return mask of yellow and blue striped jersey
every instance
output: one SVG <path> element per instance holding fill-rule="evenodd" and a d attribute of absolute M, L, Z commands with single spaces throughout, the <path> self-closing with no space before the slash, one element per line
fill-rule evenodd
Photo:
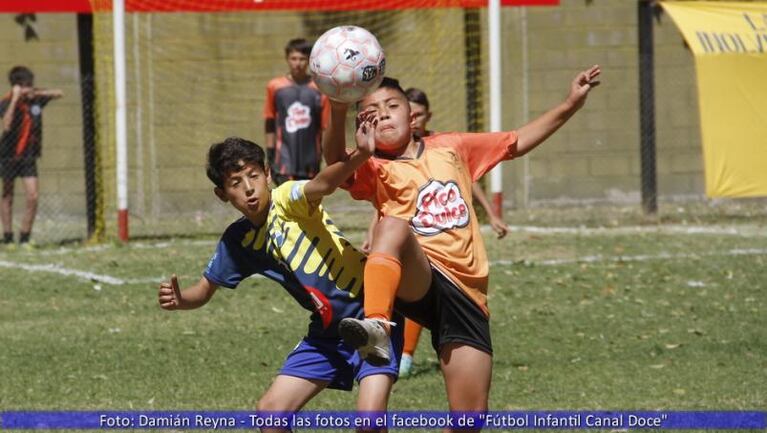
<path fill-rule="evenodd" d="M 289 181 L 272 190 L 270 208 L 266 222 L 260 227 L 256 227 L 244 217 L 231 224 L 222 236 L 204 274 L 207 279 L 219 286 L 234 288 L 244 279 L 254 274 L 261 274 L 279 283 L 306 309 L 312 311 L 309 336 L 337 337 L 337 322 L 346 317 L 363 318 L 362 297 L 363 272 L 365 256 L 354 248 L 334 224 L 321 205 L 314 205 L 308 202 L 303 192 L 306 181 Z"/>

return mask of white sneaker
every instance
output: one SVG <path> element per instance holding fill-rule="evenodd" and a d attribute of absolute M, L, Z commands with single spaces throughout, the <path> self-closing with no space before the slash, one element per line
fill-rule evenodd
<path fill-rule="evenodd" d="M 352 318 L 344 318 L 339 324 L 339 333 L 345 342 L 359 351 L 361 357 L 374 366 L 383 366 L 390 364 L 390 339 L 384 323 L 394 324 L 382 320 L 374 319 L 365 319 L 361 320 Z"/>
<path fill-rule="evenodd" d="M 412 356 L 407 354 L 403 354 L 400 361 L 399 370 L 399 377 L 404 378 L 409 377 L 412 371 L 413 360 Z"/>

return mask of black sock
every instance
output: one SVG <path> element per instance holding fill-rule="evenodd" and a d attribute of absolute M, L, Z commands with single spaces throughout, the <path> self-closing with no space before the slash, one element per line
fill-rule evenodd
<path fill-rule="evenodd" d="M 29 242 L 30 238 L 30 232 L 20 232 L 19 235 L 19 243 L 22 244 Z"/>
<path fill-rule="evenodd" d="M 4 232 L 3 241 L 5 244 L 13 243 L 13 232 Z"/>

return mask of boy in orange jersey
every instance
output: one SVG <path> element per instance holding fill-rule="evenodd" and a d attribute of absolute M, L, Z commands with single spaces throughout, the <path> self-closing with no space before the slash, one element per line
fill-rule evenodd
<path fill-rule="evenodd" d="M 432 117 L 429 100 L 425 92 L 417 88 L 410 88 L 404 90 L 409 103 L 411 115 L 411 129 L 416 139 L 435 134 L 427 126 Z M 399 371 L 400 377 L 408 377 L 411 371 L 414 356 L 422 330 L 422 326 L 408 318 L 405 323 L 403 351 Z M 490 226 L 500 239 L 506 236 L 509 229 L 503 219 L 495 214 L 478 181 L 472 184 L 472 198 L 481 204 L 489 218 Z M 376 211 L 372 220 L 362 247 L 363 252 L 370 253 L 370 247 L 379 215 Z"/>
<path fill-rule="evenodd" d="M 365 319 L 343 319 L 339 325 L 341 336 L 372 364 L 388 363 L 390 322 L 396 299 L 397 310 L 431 330 L 432 344 L 438 355 L 445 380 L 449 406 L 452 411 L 487 411 L 492 365 L 492 351 L 487 303 L 488 263 L 478 224 L 471 205 L 471 184 L 501 161 L 522 156 L 536 147 L 563 125 L 585 102 L 590 89 L 598 83 L 599 67 L 595 66 L 578 74 L 572 82 L 566 99 L 536 119 L 514 131 L 496 133 L 449 133 L 414 139 L 411 128 L 412 117 L 406 96 L 396 80 L 385 79 L 379 88 L 358 102 L 360 124 L 374 124 L 375 155 L 358 168 L 345 186 L 355 199 L 370 200 L 382 215 L 373 238 L 371 252 L 364 270 L 366 296 L 364 301 Z M 346 159 L 345 134 L 346 104 L 332 103 L 330 125 L 325 137 L 324 154 L 328 164 Z"/>

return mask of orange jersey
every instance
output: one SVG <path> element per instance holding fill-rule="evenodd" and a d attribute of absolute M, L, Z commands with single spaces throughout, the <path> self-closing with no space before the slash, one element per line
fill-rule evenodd
<path fill-rule="evenodd" d="M 371 201 L 381 215 L 396 217 L 409 222 L 411 229 L 433 266 L 445 274 L 487 313 L 488 261 L 478 222 L 472 206 L 472 184 L 501 161 L 512 158 L 516 153 L 517 135 L 513 132 L 496 133 L 445 133 L 424 137 L 415 159 L 400 158 L 392 160 L 373 157 L 357 170 L 346 187 L 355 199 Z"/>

